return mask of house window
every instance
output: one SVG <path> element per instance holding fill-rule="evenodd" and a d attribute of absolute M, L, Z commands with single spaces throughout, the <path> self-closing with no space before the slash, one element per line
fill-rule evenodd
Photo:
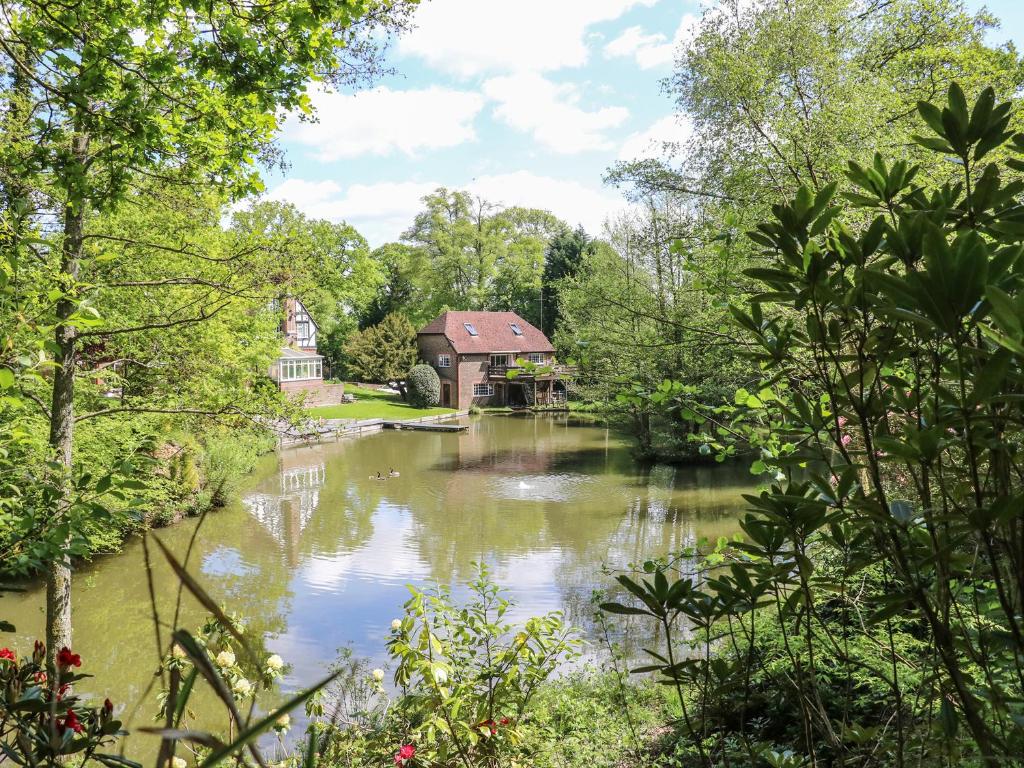
<path fill-rule="evenodd" d="M 474 337 L 478 335 L 477 329 L 475 328 L 474 324 L 468 322 L 463 324 L 470 336 L 474 336 Z"/>
<path fill-rule="evenodd" d="M 493 396 L 494 390 L 493 385 L 488 383 L 482 384 L 478 383 L 473 385 L 473 393 L 474 397 L 488 397 Z"/>
<path fill-rule="evenodd" d="M 522 336 L 523 334 L 521 327 L 516 323 L 509 323 L 510 327 L 513 333 L 517 336 Z"/>
<path fill-rule="evenodd" d="M 449 355 L 442 354 L 438 355 L 437 364 L 439 368 L 447 368 L 451 366 L 451 359 Z"/>
<path fill-rule="evenodd" d="M 294 381 L 303 380 L 322 379 L 322 360 L 310 358 L 308 359 L 282 359 L 279 361 L 280 381 Z"/>
<path fill-rule="evenodd" d="M 506 367 L 510 364 L 509 355 L 507 354 L 492 354 L 490 357 L 490 366 L 495 367 Z"/>
<path fill-rule="evenodd" d="M 545 359 L 543 354 L 539 353 L 531 353 L 526 357 L 530 363 L 536 364 L 540 364 L 544 363 Z"/>

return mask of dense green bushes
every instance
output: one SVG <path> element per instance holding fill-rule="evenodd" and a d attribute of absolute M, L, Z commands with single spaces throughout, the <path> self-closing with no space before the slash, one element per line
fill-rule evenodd
<path fill-rule="evenodd" d="M 437 407 L 440 402 L 440 380 L 438 374 L 430 365 L 420 364 L 413 367 L 407 376 L 408 400 L 414 406 L 420 408 Z"/>
<path fill-rule="evenodd" d="M 102 507 L 94 506 L 76 525 L 72 543 L 74 556 L 83 557 L 117 551 L 127 536 L 150 527 L 160 527 L 226 504 L 236 490 L 238 481 L 252 470 L 257 457 L 273 449 L 276 443 L 270 434 L 255 428 L 231 428 L 214 425 L 196 433 L 178 429 L 168 431 L 164 422 L 144 416 L 82 422 L 83 448 L 76 457 L 86 473 L 99 473 L 102 467 L 122 464 L 114 458 L 127 456 L 131 463 L 121 491 L 107 496 Z M 4 553 L 3 572 L 18 573 L 34 570 L 41 557 L 29 555 L 41 545 L 41 523 L 31 511 L 46 504 L 38 486 L 25 482 L 28 493 L 7 499 L 11 505 L 10 524 L 0 526 L 0 553 Z M 43 447 L 34 441 L 25 441 L 18 451 L 25 477 L 31 476 L 40 465 Z"/>

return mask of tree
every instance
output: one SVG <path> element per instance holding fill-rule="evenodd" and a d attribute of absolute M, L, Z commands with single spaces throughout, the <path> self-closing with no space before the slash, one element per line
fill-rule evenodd
<path fill-rule="evenodd" d="M 415 327 L 401 314 L 389 314 L 378 324 L 367 329 L 354 332 L 345 343 L 346 364 L 348 372 L 358 380 L 379 383 L 394 383 L 404 400 L 405 396 L 405 376 L 416 362 L 418 355 Z"/>
<path fill-rule="evenodd" d="M 594 254 L 594 244 L 581 226 L 575 230 L 561 232 L 550 239 L 546 252 L 542 280 L 542 329 L 549 338 L 554 337 L 560 318 L 559 281 L 575 275 L 583 262 L 585 255 Z"/>
<path fill-rule="evenodd" d="M 317 322 L 319 330 L 318 349 L 333 371 L 340 371 L 344 365 L 342 348 L 345 340 L 377 295 L 385 278 L 384 266 L 371 252 L 365 239 L 349 224 L 310 219 L 289 203 L 262 201 L 233 214 L 231 229 L 239 238 L 278 255 L 279 272 L 271 277 L 272 283 L 279 286 L 279 294 L 298 296 Z"/>
<path fill-rule="evenodd" d="M 641 454 L 646 458 L 693 458 L 697 447 L 688 437 L 707 423 L 688 410 L 652 420 L 649 398 L 667 378 L 695 388 L 695 396 L 707 405 L 719 403 L 747 381 L 750 371 L 734 354 L 732 334 L 721 329 L 728 324 L 727 289 L 718 285 L 718 270 L 728 259 L 729 243 L 711 242 L 707 248 L 686 250 L 677 239 L 682 235 L 701 231 L 687 208 L 669 201 L 648 201 L 648 205 L 621 216 L 607 226 L 608 241 L 593 244 L 571 276 L 559 280 L 560 325 L 553 339 L 563 358 L 576 360 L 579 369 L 575 384 L 586 399 L 618 404 L 626 411 Z"/>
<path fill-rule="evenodd" d="M 422 268 L 418 269 L 421 300 L 430 318 L 446 309 L 511 310 L 539 323 L 539 298 L 545 248 L 551 237 L 567 229 L 564 223 L 546 211 L 513 207 L 504 209 L 497 204 L 464 192 L 440 188 L 423 199 L 427 209 L 417 215 L 412 227 L 402 236 L 421 254 Z"/>
<path fill-rule="evenodd" d="M 53 370 L 48 441 L 62 478 L 53 513 L 58 520 L 69 513 L 74 471 L 75 377 L 81 358 L 81 334 L 97 322 L 82 273 L 88 262 L 89 222 L 93 214 L 118 208 L 141 179 L 157 179 L 171 186 L 215 186 L 237 195 L 260 188 L 254 160 L 271 145 L 280 113 L 310 109 L 304 88 L 311 79 L 323 77 L 349 83 L 361 75 L 359 46 L 346 61 L 346 44 L 357 39 L 360 18 L 387 19 L 390 8 L 403 3 L 332 0 L 328 2 L 256 3 L 245 14 L 232 2 L 150 4 L 129 0 L 56 7 L 46 2 L 0 2 L 6 23 L 0 41 L 6 71 L 23 73 L 33 107 L 19 114 L 33 148 L 9 174 L 28 179 L 38 178 L 39 215 L 50 213 L 61 222 L 47 242 L 47 259 L 52 259 L 53 281 L 40 295 L 53 295 Z M 49 568 L 47 596 L 47 646 L 51 654 L 71 642 L 70 566 L 67 551 Z M 46 120 L 35 120 L 34 110 L 46 109 Z M 207 308 L 199 305 L 192 317 L 206 316 Z M 123 326 L 110 333 L 128 332 Z"/>
<path fill-rule="evenodd" d="M 401 243 L 388 243 L 372 251 L 372 258 L 383 274 L 376 294 L 359 318 L 359 328 L 365 328 L 378 324 L 390 313 L 401 313 L 415 323 L 425 322 L 432 319 L 424 291 L 428 266 L 423 250 Z"/>

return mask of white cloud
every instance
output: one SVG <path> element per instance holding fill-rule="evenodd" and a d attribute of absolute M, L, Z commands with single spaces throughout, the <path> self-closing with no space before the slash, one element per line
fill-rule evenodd
<path fill-rule="evenodd" d="M 354 184 L 345 189 L 333 181 L 315 181 L 288 179 L 270 191 L 268 199 L 290 202 L 311 217 L 347 222 L 355 227 L 375 246 L 398 239 L 422 207 L 421 198 L 443 185 L 453 188 L 464 189 L 503 206 L 521 206 L 547 209 L 573 226 L 581 223 L 590 233 L 599 233 L 605 219 L 627 205 L 621 197 L 600 187 L 591 187 L 579 182 L 539 175 L 528 171 L 481 176 L 464 183 L 418 182 L 384 182 L 372 184 Z"/>
<path fill-rule="evenodd" d="M 309 148 L 318 159 L 325 162 L 366 155 L 386 156 L 396 151 L 412 156 L 419 151 L 451 147 L 475 140 L 474 120 L 484 105 L 484 98 L 478 93 L 433 86 L 424 89 L 396 91 L 383 86 L 349 95 L 318 89 L 310 93 L 318 122 L 302 122 L 295 116 L 289 116 L 283 129 L 286 139 Z"/>
<path fill-rule="evenodd" d="M 370 184 L 352 184 L 346 190 L 333 181 L 310 181 L 292 178 L 285 181 L 269 192 L 268 199 L 290 202 L 310 217 L 338 222 L 343 220 L 355 227 L 374 246 L 397 239 L 412 222 L 413 218 L 422 208 L 421 199 L 441 185 L 433 182 L 385 182 Z"/>
<path fill-rule="evenodd" d="M 691 14 L 685 14 L 670 41 L 663 33 L 645 34 L 641 27 L 633 26 L 626 29 L 617 37 L 605 45 L 603 50 L 606 58 L 632 57 L 643 70 L 671 64 L 674 60 L 678 51 L 688 45 L 693 38 L 698 21 L 697 17 Z"/>
<path fill-rule="evenodd" d="M 433 67 L 465 77 L 491 71 L 546 71 L 582 65 L 587 61 L 586 31 L 591 25 L 616 19 L 633 7 L 654 5 L 658 0 L 521 0 L 511 3 L 494 0 L 434 0 L 420 6 L 415 15 L 416 30 L 399 40 L 399 53 L 421 58 Z"/>
<path fill-rule="evenodd" d="M 666 155 L 666 144 L 677 146 L 685 145 L 692 135 L 692 123 L 683 115 L 669 115 L 656 121 L 645 130 L 634 133 L 627 137 L 620 148 L 618 155 L 619 160 L 630 160 L 660 158 Z"/>
<path fill-rule="evenodd" d="M 530 133 L 539 144 L 556 152 L 568 154 L 609 148 L 611 144 L 605 132 L 623 123 L 630 114 L 624 107 L 604 107 L 591 111 L 579 107 L 579 89 L 573 84 L 557 84 L 536 73 L 523 72 L 489 79 L 483 83 L 483 92 L 498 103 L 494 111 L 495 117 L 517 130 Z"/>
<path fill-rule="evenodd" d="M 599 234 L 605 219 L 626 207 L 625 201 L 618 195 L 601 188 L 588 186 L 577 181 L 539 175 L 529 171 L 512 172 L 478 177 L 466 186 L 473 193 L 504 206 L 523 206 L 548 210 L 574 227 L 580 223 L 592 235 Z"/>

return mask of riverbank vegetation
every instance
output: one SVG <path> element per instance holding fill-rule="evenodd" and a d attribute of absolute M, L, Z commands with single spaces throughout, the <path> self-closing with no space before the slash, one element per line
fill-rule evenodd
<path fill-rule="evenodd" d="M 273 300 L 299 294 L 320 318 L 330 366 L 403 381 L 411 366 L 409 329 L 445 308 L 510 309 L 552 332 L 561 359 L 577 363 L 572 395 L 632 431 L 641 460 L 720 460 L 747 453 L 764 489 L 748 496 L 739 539 L 697 543 L 620 573 L 603 611 L 647 624 L 660 635 L 633 683 L 614 673 L 554 675 L 578 653 L 572 630 L 555 614 L 511 626 L 496 588 L 482 577 L 469 604 L 416 589 L 388 639 L 397 691 L 385 697 L 377 674 L 365 708 L 348 719 L 318 706 L 336 675 L 265 715 L 240 708 L 282 671 L 168 552 L 179 580 L 216 622 L 204 635 L 153 621 L 161 661 L 160 768 L 189 762 L 264 761 L 254 742 L 307 702 L 315 724 L 281 762 L 297 765 L 503 766 L 526 765 L 874 766 L 1015 764 L 1024 752 L 1024 478 L 1019 459 L 1024 348 L 1024 127 L 1018 103 L 1024 72 L 1015 48 L 985 41 L 994 20 L 953 0 L 723 2 L 705 12 L 666 86 L 694 130 L 686 145 L 664 147 L 664 158 L 619 163 L 606 176 L 636 203 L 597 240 L 538 209 L 508 208 L 447 188 L 428 195 L 401 241 L 373 250 L 351 226 L 310 219 L 285 203 L 243 201 L 263 189 L 257 168 L 279 162 L 274 142 L 281 114 L 308 111 L 307 85 L 318 80 L 356 87 L 381 68 L 381 42 L 405 28 L 415 3 L 389 0 L 257 4 L 117 2 L 68 6 L 1 0 L 3 88 L 0 258 L 0 558 L 5 572 L 47 574 L 47 638 L 33 652 L 0 650 L 2 758 L 24 765 L 66 765 L 70 754 L 120 767 L 132 764 L 110 750 L 120 728 L 110 709 L 74 698 L 79 660 L 72 651 L 71 572 L 75 559 L 115 549 L 127 534 L 219 505 L 268 442 L 266 423 L 306 418 L 262 376 L 279 343 Z M 413 407 L 358 389 L 356 402 L 313 414 L 363 419 Z M 200 681 L 224 704 L 227 726 L 189 723 L 188 697 Z M 436 402 L 432 381 L 421 381 L 422 405 Z"/>

